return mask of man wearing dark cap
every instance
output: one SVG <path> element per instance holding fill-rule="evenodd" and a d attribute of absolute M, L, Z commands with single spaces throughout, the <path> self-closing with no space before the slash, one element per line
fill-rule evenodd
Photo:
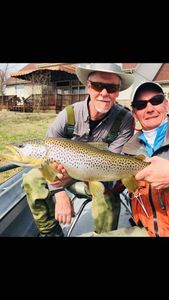
<path fill-rule="evenodd" d="M 116 104 L 116 99 L 119 95 L 120 92 L 130 87 L 134 81 L 134 77 L 130 74 L 124 73 L 119 65 L 112 63 L 84 63 L 76 66 L 76 74 L 80 81 L 86 86 L 89 95 L 85 100 L 73 104 L 75 123 L 72 138 L 72 140 L 79 140 L 85 142 L 96 142 L 105 141 L 115 119 L 123 108 L 120 105 Z M 69 224 L 74 213 L 72 204 L 68 194 L 66 193 L 65 188 L 71 187 L 72 179 L 68 175 L 61 165 L 54 164 L 55 166 L 60 172 L 56 181 L 51 184 L 52 188 L 58 189 L 55 195 L 56 199 L 55 210 L 55 219 L 60 223 Z M 109 150 L 116 153 L 120 153 L 123 146 L 133 134 L 132 124 L 133 120 L 131 113 L 128 110 L 121 122 L 118 133 L 114 141 L 109 143 Z M 65 131 L 68 121 L 67 112 L 65 108 L 58 115 L 49 129 L 46 137 L 59 138 L 63 138 L 67 137 Z M 120 202 L 119 195 L 114 195 L 110 193 L 105 194 L 106 199 L 111 200 L 112 210 L 112 220 L 111 229 L 113 230 L 117 228 L 120 210 Z M 105 184 L 105 189 L 109 188 L 109 185 Z"/>
<path fill-rule="evenodd" d="M 148 158 L 147 161 L 152 161 L 152 165 L 150 165 L 138 173 L 135 177 L 138 181 L 138 187 L 132 195 L 131 203 L 133 216 L 136 224 L 139 225 L 127 230 L 122 229 L 117 230 L 116 235 L 119 236 L 140 236 L 163 237 L 169 237 L 169 190 L 167 189 L 169 185 L 169 177 L 166 171 L 169 166 L 169 119 L 167 114 L 169 110 L 169 105 L 162 88 L 158 83 L 152 82 L 144 82 L 139 84 L 133 92 L 131 105 L 133 110 L 132 113 L 136 121 L 140 122 L 141 128 L 123 147 L 122 152 L 129 155 L 138 155 L 142 154 Z M 112 232 L 108 235 L 113 237 L 116 233 Z"/>

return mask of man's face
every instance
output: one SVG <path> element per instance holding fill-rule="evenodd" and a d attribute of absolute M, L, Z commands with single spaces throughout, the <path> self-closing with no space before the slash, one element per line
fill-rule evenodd
<path fill-rule="evenodd" d="M 141 92 L 140 92 L 136 100 L 146 100 L 147 102 L 147 106 L 145 108 L 141 109 L 134 108 L 132 113 L 134 118 L 138 121 L 139 121 L 142 126 L 143 130 L 151 130 L 159 126 L 165 119 L 167 115 L 167 113 L 169 109 L 169 105 L 167 100 L 165 98 L 164 100 L 161 104 L 155 105 L 154 105 L 147 101 L 150 100 L 153 96 L 155 96 L 160 94 L 159 92 L 153 91 L 143 91 Z"/>
<path fill-rule="evenodd" d="M 89 76 L 87 88 L 88 88 L 88 92 L 90 95 L 90 100 L 91 98 L 90 105 L 90 109 L 98 113 L 104 114 L 108 112 L 111 108 L 115 102 L 119 94 L 120 84 L 121 84 L 121 80 L 117 75 L 109 73 L 99 72 L 94 72 Z M 113 86 L 109 86 L 103 85 L 103 89 L 101 84 L 97 86 L 97 83 L 110 84 Z"/>

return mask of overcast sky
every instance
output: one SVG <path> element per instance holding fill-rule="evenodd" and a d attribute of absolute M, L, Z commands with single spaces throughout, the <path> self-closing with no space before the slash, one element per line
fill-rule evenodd
<path fill-rule="evenodd" d="M 7 73 L 8 77 L 10 73 L 17 71 L 21 69 L 26 65 L 28 64 L 26 63 L 8 63 Z M 6 67 L 7 64 L 5 63 L 0 63 L 0 70 L 3 70 L 4 71 Z"/>
<path fill-rule="evenodd" d="M 12 73 L 16 71 L 20 70 L 29 63 L 8 63 L 8 65 L 7 71 L 6 78 L 10 77 L 10 73 Z M 0 70 L 3 70 L 3 72 L 6 68 L 7 63 L 6 65 L 6 63 L 0 63 Z M 122 67 L 122 64 L 120 63 L 116 63 L 119 65 Z"/>

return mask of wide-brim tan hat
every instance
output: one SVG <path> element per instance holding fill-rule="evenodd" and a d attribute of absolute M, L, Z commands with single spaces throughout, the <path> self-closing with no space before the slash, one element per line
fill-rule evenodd
<path fill-rule="evenodd" d="M 76 66 L 76 74 L 79 80 L 85 85 L 87 85 L 87 81 L 90 73 L 97 71 L 100 72 L 105 72 L 114 74 L 118 75 L 121 79 L 121 84 L 120 91 L 122 91 L 129 88 L 133 83 L 135 79 L 133 75 L 129 74 L 123 72 L 120 66 L 114 63 L 83 63 Z"/>

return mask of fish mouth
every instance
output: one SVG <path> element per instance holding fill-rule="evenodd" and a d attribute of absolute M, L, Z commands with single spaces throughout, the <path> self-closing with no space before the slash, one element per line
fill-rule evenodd
<path fill-rule="evenodd" d="M 35 165 L 35 161 L 31 160 L 28 160 L 21 151 L 21 149 L 17 149 L 19 148 L 13 145 L 6 145 L 4 151 L 0 153 L 1 156 L 6 159 L 11 163 L 16 164 L 16 165 L 25 167 L 26 166 L 30 166 Z M 37 165 L 39 165 L 38 163 Z"/>
<path fill-rule="evenodd" d="M 1 151 L 1 156 L 10 161 L 17 161 L 21 162 L 23 161 L 22 157 L 17 148 L 18 147 L 16 147 L 12 145 L 7 145 L 6 144 L 5 149 L 2 153 Z"/>

